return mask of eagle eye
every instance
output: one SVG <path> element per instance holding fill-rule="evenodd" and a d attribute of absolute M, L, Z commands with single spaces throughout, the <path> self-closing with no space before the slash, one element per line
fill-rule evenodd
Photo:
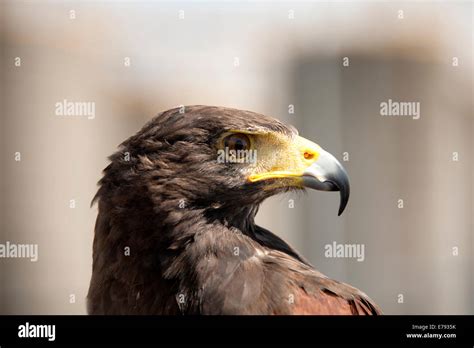
<path fill-rule="evenodd" d="M 240 151 L 241 150 L 249 150 L 251 145 L 251 142 L 249 138 L 246 134 L 239 133 L 235 133 L 235 134 L 228 135 L 228 136 L 224 138 L 223 143 L 224 143 L 224 147 L 229 149 L 230 150 Z"/>

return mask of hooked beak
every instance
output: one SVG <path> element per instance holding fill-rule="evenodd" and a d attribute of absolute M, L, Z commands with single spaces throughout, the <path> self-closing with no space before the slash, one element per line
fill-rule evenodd
<path fill-rule="evenodd" d="M 305 170 L 302 177 L 303 181 L 303 186 L 314 189 L 324 191 L 340 191 L 340 203 L 338 215 L 340 216 L 346 207 L 349 198 L 350 190 L 348 177 L 346 171 L 335 157 L 329 153 L 321 149 L 319 152 L 319 158 Z"/>

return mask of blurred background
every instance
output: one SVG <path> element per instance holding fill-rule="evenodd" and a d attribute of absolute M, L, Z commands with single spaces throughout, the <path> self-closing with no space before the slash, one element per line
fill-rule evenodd
<path fill-rule="evenodd" d="M 344 214 L 337 218 L 338 195 L 312 191 L 304 195 L 288 194 L 265 201 L 258 215 L 258 223 L 287 240 L 328 277 L 356 285 L 378 303 L 386 314 L 474 314 L 473 162 L 473 2 L 264 2 L 41 2 L 3 1 L 0 5 L 0 135 L 0 242 L 39 244 L 39 260 L 0 259 L 0 314 L 83 314 L 91 274 L 93 230 L 98 207 L 89 207 L 103 168 L 119 143 L 140 129 L 143 124 L 159 112 L 181 105 L 202 104 L 239 108 L 266 114 L 298 127 L 301 135 L 320 144 L 343 163 L 351 179 L 351 198 Z M 420 118 L 380 116 L 380 104 L 389 100 L 420 102 Z M 55 104 L 64 100 L 95 103 L 95 118 L 55 115 Z M 325 244 L 364 244 L 365 260 L 325 257 Z M 19 151 L 22 161 L 14 160 Z"/>

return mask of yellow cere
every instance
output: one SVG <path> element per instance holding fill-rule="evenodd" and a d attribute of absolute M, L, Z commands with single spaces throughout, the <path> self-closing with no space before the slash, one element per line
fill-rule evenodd
<path fill-rule="evenodd" d="M 279 133 L 267 133 L 254 136 L 254 145 L 257 152 L 257 162 L 254 166 L 249 168 L 249 173 L 248 180 L 254 182 L 267 179 L 284 178 L 297 178 L 302 176 L 307 167 L 308 167 L 318 159 L 321 150 L 320 146 L 302 137 L 298 136 L 289 137 Z"/>

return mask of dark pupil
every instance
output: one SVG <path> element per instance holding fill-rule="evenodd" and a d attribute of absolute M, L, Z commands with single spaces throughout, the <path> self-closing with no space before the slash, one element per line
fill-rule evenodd
<path fill-rule="evenodd" d="M 230 136 L 225 142 L 225 146 L 229 148 L 231 150 L 238 150 L 236 151 L 242 150 L 246 150 L 248 146 L 247 140 L 241 137 L 237 136 L 233 135 L 235 136 Z"/>
<path fill-rule="evenodd" d="M 234 144 L 235 150 L 243 150 L 245 148 L 245 144 L 244 143 L 241 139 L 237 139 Z"/>

